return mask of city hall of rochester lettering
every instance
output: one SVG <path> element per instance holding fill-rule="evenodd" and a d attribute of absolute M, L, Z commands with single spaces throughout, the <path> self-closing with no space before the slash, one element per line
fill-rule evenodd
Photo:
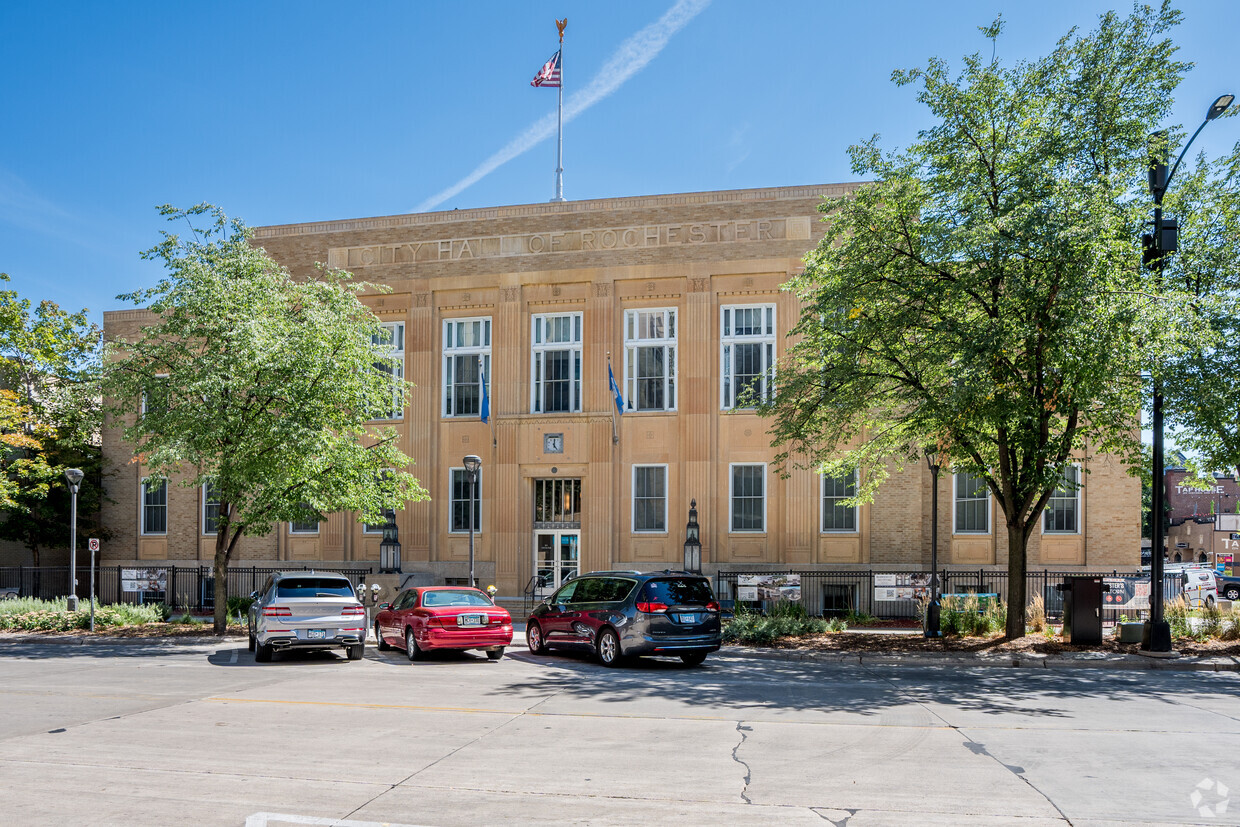
<path fill-rule="evenodd" d="M 855 477 L 827 478 L 796 468 L 781 477 L 765 421 L 743 406 L 750 387 L 761 393 L 800 311 L 795 296 L 780 289 L 823 235 L 817 209 L 822 196 L 846 194 L 854 184 L 650 196 L 463 210 L 258 228 L 253 240 L 297 276 L 309 276 L 320 261 L 391 289 L 364 299 L 386 328 L 397 363 L 413 387 L 408 404 L 382 424 L 395 426 L 431 500 L 411 503 L 396 514 L 404 575 L 421 583 L 460 582 L 466 577 L 472 515 L 477 576 L 506 595 L 519 595 L 538 574 L 547 586 L 589 570 L 681 568 L 690 503 L 697 501 L 703 571 L 911 570 L 929 566 L 932 477 L 924 464 L 910 464 L 883 484 L 871 505 L 841 506 L 857 484 Z M 110 468 L 104 517 L 115 538 L 106 544 L 104 564 L 208 565 L 216 528 L 209 492 L 167 483 L 142 485 L 142 469 L 115 428 L 107 431 L 103 450 Z M 1118 461 L 1103 455 L 1069 469 L 1083 483 L 1057 492 L 1031 542 L 1030 568 L 1132 568 L 1139 560 L 1140 484 Z M 240 565 L 378 568 L 381 530 L 340 512 L 320 523 L 283 525 L 266 537 L 245 538 L 234 559 Z M 1007 567 L 1006 538 L 1000 511 L 977 479 L 948 472 L 939 477 L 939 559 L 949 568 Z M 144 310 L 105 313 L 105 334 L 131 336 L 152 317 Z M 482 458 L 473 509 L 463 457 Z M 610 387 L 609 367 L 624 400 L 621 415 Z M 485 375 L 490 417 L 480 420 Z"/>

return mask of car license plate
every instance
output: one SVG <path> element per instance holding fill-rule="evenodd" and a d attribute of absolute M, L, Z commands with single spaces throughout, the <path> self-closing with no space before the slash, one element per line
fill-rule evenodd
<path fill-rule="evenodd" d="M 462 614 L 458 616 L 458 626 L 468 626 L 473 627 L 486 625 L 486 615 L 468 614 Z"/>
<path fill-rule="evenodd" d="M 307 637 L 310 639 L 323 639 L 325 636 L 325 630 L 319 629 L 312 629 L 308 630 Z"/>
<path fill-rule="evenodd" d="M 693 613 L 685 613 L 679 615 L 680 622 L 685 623 L 697 623 L 697 615 Z"/>

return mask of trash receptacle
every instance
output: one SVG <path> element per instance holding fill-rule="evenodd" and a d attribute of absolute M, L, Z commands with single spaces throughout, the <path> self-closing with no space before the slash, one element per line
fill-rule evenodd
<path fill-rule="evenodd" d="M 1064 595 L 1064 613 L 1063 636 L 1065 642 L 1076 645 L 1096 645 L 1102 642 L 1102 594 L 1109 589 L 1102 581 L 1101 577 L 1083 576 L 1066 578 L 1058 588 Z"/>

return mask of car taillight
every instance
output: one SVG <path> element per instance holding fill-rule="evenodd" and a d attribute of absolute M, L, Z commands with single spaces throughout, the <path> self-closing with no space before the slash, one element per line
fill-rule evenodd
<path fill-rule="evenodd" d="M 344 607 L 340 614 L 343 616 L 364 616 L 365 612 L 364 608 L 360 606 Z"/>
<path fill-rule="evenodd" d="M 282 606 L 268 606 L 263 609 L 262 615 L 266 617 L 291 617 L 291 611 L 288 607 Z"/>
<path fill-rule="evenodd" d="M 665 612 L 669 609 L 666 604 L 654 602 L 639 602 L 635 604 L 638 611 L 646 613 L 656 613 Z"/>
<path fill-rule="evenodd" d="M 716 612 L 720 611 L 720 604 L 716 601 L 712 600 L 707 602 L 706 606 L 706 610 Z"/>

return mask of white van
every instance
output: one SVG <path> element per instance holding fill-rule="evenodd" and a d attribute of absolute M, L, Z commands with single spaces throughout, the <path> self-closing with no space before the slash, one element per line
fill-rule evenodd
<path fill-rule="evenodd" d="M 1181 573 L 1182 596 L 1190 608 L 1199 608 L 1216 604 L 1218 599 L 1217 584 L 1214 571 L 1208 568 L 1186 568 Z"/>

